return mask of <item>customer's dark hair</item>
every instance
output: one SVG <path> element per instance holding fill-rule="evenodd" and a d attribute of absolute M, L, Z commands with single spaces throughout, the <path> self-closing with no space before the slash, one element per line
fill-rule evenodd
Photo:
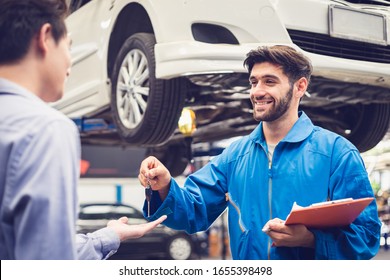
<path fill-rule="evenodd" d="M 281 67 L 284 74 L 289 78 L 290 84 L 295 82 L 302 77 L 305 77 L 310 83 L 310 79 L 312 71 L 312 66 L 310 60 L 305 56 L 293 48 L 288 46 L 282 45 L 277 45 L 273 46 L 262 46 L 256 49 L 250 51 L 244 61 L 244 65 L 248 70 L 250 74 L 253 67 L 256 63 L 260 63 L 267 62 Z"/>
<path fill-rule="evenodd" d="M 0 64 L 12 63 L 18 61 L 26 55 L 33 37 L 38 33 L 42 26 L 46 23 L 51 24 L 53 37 L 57 43 L 67 32 L 65 21 L 68 11 L 66 0 L 0 0 Z"/>

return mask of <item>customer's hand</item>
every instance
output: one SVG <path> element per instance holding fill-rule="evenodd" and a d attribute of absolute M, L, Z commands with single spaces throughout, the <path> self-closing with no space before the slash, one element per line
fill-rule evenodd
<path fill-rule="evenodd" d="M 150 156 L 142 161 L 140 168 L 139 176 L 138 177 L 141 184 L 146 187 L 149 182 L 152 189 L 158 191 L 161 199 L 164 200 L 168 193 L 171 179 L 171 175 L 169 171 L 156 157 Z"/>
<path fill-rule="evenodd" d="M 129 218 L 125 217 L 121 217 L 120 219 L 116 220 L 112 220 L 108 222 L 107 227 L 112 229 L 118 234 L 120 241 L 124 241 L 128 239 L 132 239 L 139 238 L 143 236 L 152 230 L 166 219 L 167 217 L 165 214 L 158 219 L 154 221 L 142 224 L 132 225 L 127 224 Z"/>

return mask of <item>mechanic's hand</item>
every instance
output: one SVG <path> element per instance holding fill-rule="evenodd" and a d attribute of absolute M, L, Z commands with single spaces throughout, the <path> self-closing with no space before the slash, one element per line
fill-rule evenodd
<path fill-rule="evenodd" d="M 272 246 L 279 247 L 285 246 L 286 247 L 306 247 L 315 248 L 315 239 L 313 233 L 307 229 L 305 225 L 292 225 L 286 226 L 283 220 L 276 218 L 267 222 L 263 229 L 266 234 L 269 235 L 273 242 Z"/>
<path fill-rule="evenodd" d="M 170 172 L 168 170 L 156 157 L 150 156 L 142 161 L 140 168 L 139 176 L 138 177 L 141 184 L 146 187 L 149 182 L 152 189 L 158 191 L 161 199 L 164 200 L 168 194 L 171 178 Z"/>
<path fill-rule="evenodd" d="M 158 219 L 154 221 L 142 224 L 135 225 L 131 225 L 127 224 L 129 218 L 125 217 L 121 217 L 120 219 L 116 220 L 112 220 L 108 222 L 107 227 L 113 229 L 118 235 L 121 242 L 130 239 L 140 238 L 141 237 L 152 230 L 166 219 L 167 217 L 165 214 Z"/>

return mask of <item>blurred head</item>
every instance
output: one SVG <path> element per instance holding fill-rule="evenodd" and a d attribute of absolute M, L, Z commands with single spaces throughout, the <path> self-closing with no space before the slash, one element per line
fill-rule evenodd
<path fill-rule="evenodd" d="M 0 64 L 7 64 L 16 62 L 24 57 L 27 53 L 31 42 L 34 36 L 38 34 L 42 26 L 46 23 L 51 24 L 51 32 L 53 37 L 57 43 L 67 34 L 66 26 L 64 21 L 68 12 L 65 0 L 0 0 Z"/>
<path fill-rule="evenodd" d="M 67 77 L 69 75 L 71 63 L 69 50 L 70 44 L 65 23 L 65 19 L 68 13 L 66 0 L 0 0 L 0 66 L 11 68 L 20 66 L 27 82 L 21 81 L 18 71 L 9 72 L 11 76 L 10 79 L 24 83 L 28 85 L 28 89 L 46 102 L 51 102 L 56 101 L 62 97 L 64 90 L 64 84 Z"/>

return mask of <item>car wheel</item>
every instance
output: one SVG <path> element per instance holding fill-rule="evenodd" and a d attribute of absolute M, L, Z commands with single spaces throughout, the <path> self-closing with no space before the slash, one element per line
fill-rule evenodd
<path fill-rule="evenodd" d="M 361 153 L 369 150 L 376 146 L 383 138 L 388 131 L 390 116 L 390 104 L 374 104 L 366 105 L 358 104 L 356 105 L 351 105 L 345 106 L 337 110 L 331 115 L 331 119 L 341 121 L 342 125 L 331 124 L 323 125 L 326 128 L 342 135 L 350 141 L 358 148 Z"/>
<path fill-rule="evenodd" d="M 172 238 L 168 244 L 167 251 L 169 259 L 176 260 L 186 260 L 190 258 L 192 254 L 193 248 L 191 242 L 187 237 L 181 235 L 173 238 Z"/>
<path fill-rule="evenodd" d="M 383 138 L 388 131 L 390 116 L 390 104 L 372 104 L 362 106 L 360 118 L 357 125 L 356 125 L 349 138 L 350 142 L 356 143 L 357 148 L 362 152 L 368 151 L 376 146 Z"/>
<path fill-rule="evenodd" d="M 135 145 L 152 144 L 159 144 L 167 140 L 171 135 L 177 126 L 178 122 L 184 103 L 186 92 L 186 80 L 183 78 L 178 78 L 167 80 L 157 79 L 155 76 L 155 58 L 154 54 L 155 38 L 153 34 L 145 33 L 138 33 L 128 38 L 122 46 L 117 56 L 112 75 L 112 85 L 111 108 L 113 116 L 119 135 L 127 142 Z"/>

